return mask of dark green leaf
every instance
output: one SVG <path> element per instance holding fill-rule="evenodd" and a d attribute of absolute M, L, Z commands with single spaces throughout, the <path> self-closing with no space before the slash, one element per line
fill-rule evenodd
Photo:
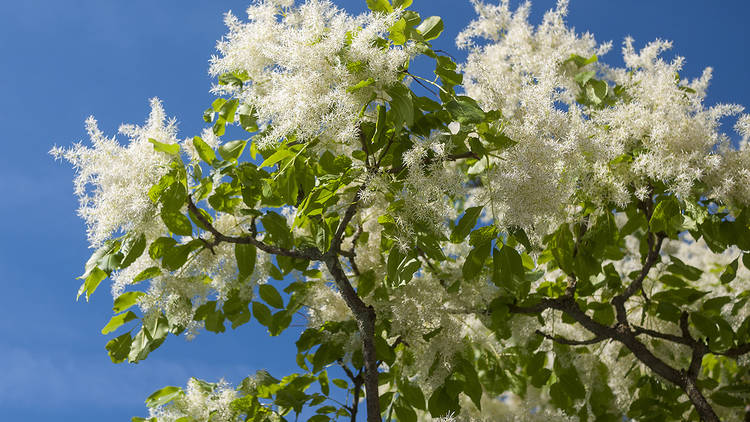
<path fill-rule="evenodd" d="M 738 267 L 739 261 L 739 257 L 730 263 L 720 277 L 721 284 L 726 284 L 730 282 L 736 278 Z"/>
<path fill-rule="evenodd" d="M 161 218 L 169 230 L 176 235 L 188 236 L 192 235 L 192 225 L 188 217 L 177 211 L 170 211 L 163 207 L 161 214 Z"/>
<path fill-rule="evenodd" d="M 267 303 L 272 306 L 278 309 L 284 308 L 283 300 L 281 296 L 277 290 L 272 286 L 268 284 L 264 284 L 259 286 L 259 294 L 262 299 Z"/>
<path fill-rule="evenodd" d="M 491 249 L 491 243 L 483 243 L 473 248 L 466 257 L 465 261 L 462 267 L 462 274 L 465 280 L 473 280 L 480 276 L 485 262 L 489 256 Z"/>
<path fill-rule="evenodd" d="M 452 100 L 445 105 L 446 109 L 455 120 L 462 124 L 480 123 L 485 119 L 485 113 L 472 98 L 464 96 L 459 96 L 456 100 Z"/>
<path fill-rule="evenodd" d="M 408 126 L 412 126 L 414 119 L 414 108 L 411 95 L 411 92 L 407 87 L 400 83 L 397 83 L 385 90 L 391 98 L 391 111 L 395 114 L 394 125 L 398 131 L 404 123 Z"/>
<path fill-rule="evenodd" d="M 272 316 L 271 312 L 267 306 L 260 302 L 254 301 L 252 303 L 252 312 L 257 320 L 263 325 L 270 328 L 272 321 Z"/>
<path fill-rule="evenodd" d="M 237 243 L 235 246 L 235 256 L 239 272 L 239 278 L 244 279 L 250 276 L 254 271 L 257 253 L 255 245 L 249 244 L 243 244 Z"/>
<path fill-rule="evenodd" d="M 134 261 L 142 255 L 145 249 L 146 243 L 146 239 L 145 235 L 141 234 L 134 239 L 131 237 L 123 246 L 122 250 L 126 256 L 122 261 L 119 266 L 121 268 L 125 268 L 132 264 Z"/>
<path fill-rule="evenodd" d="M 105 347 L 113 363 L 118 363 L 123 362 L 127 358 L 130 351 L 132 340 L 133 340 L 130 333 L 126 333 L 111 340 L 107 343 Z"/>
<path fill-rule="evenodd" d="M 467 208 L 464 214 L 453 229 L 450 238 L 453 243 L 458 243 L 462 242 L 475 226 L 483 208 L 482 206 Z"/>

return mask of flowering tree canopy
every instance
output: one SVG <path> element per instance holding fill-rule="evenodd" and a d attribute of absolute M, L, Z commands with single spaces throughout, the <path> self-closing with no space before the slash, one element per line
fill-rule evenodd
<path fill-rule="evenodd" d="M 182 139 L 156 98 L 146 124 L 121 127 L 126 143 L 102 135 L 93 117 L 86 122 L 92 144 L 51 151 L 76 167 L 75 187 L 94 253 L 86 265 L 79 294 L 88 298 L 107 277 L 111 279 L 115 314 L 101 332 L 115 336 L 105 345 L 113 362 L 144 360 L 172 334 L 193 337 L 202 331 L 223 332 L 254 320 L 278 336 L 301 311 L 307 325 L 297 341 L 299 374 L 273 374 L 260 370 L 236 386 L 190 379 L 186 388 L 167 386 L 148 397 L 149 421 L 277 421 L 303 414 L 311 421 L 366 420 L 595 420 L 599 421 L 738 420 L 747 417 L 750 389 L 750 117 L 737 105 L 704 106 L 711 69 L 693 81 L 680 78 L 682 59 L 664 60 L 670 42 L 656 40 L 637 52 L 630 38 L 623 42 L 624 69 L 608 65 L 600 58 L 612 47 L 566 27 L 564 0 L 535 27 L 528 23 L 529 4 L 512 11 L 505 0 L 496 5 L 474 1 L 477 18 L 456 38 L 468 55 L 462 64 L 430 44 L 443 30 L 443 20 L 410 11 L 412 0 L 366 0 L 371 12 L 353 17 L 325 0 L 260 0 L 248 8 L 246 20 L 226 14 L 227 32 L 210 64 L 217 98 L 203 114 L 208 127 L 198 136 Z M 408 66 L 418 55 L 432 61 L 435 75 L 416 75 Z M 722 133 L 720 122 L 733 117 L 738 137 Z M 227 141 L 224 133 L 244 129 L 247 139 Z"/>

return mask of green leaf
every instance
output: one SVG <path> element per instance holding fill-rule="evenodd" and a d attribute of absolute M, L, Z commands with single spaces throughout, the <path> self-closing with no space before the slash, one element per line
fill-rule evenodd
<path fill-rule="evenodd" d="M 130 351 L 132 342 L 133 340 L 129 332 L 121 335 L 111 340 L 107 343 L 105 347 L 113 363 L 118 363 L 122 362 L 127 358 Z"/>
<path fill-rule="evenodd" d="M 162 143 L 152 138 L 149 138 L 148 141 L 153 144 L 155 151 L 162 152 L 171 155 L 175 156 L 179 156 L 179 150 L 180 148 L 178 144 L 168 144 Z"/>
<path fill-rule="evenodd" d="M 135 305 L 138 299 L 146 293 L 138 291 L 132 291 L 130 292 L 126 292 L 120 295 L 114 300 L 113 309 L 114 313 L 120 313 L 134 305 Z"/>
<path fill-rule="evenodd" d="M 174 182 L 165 189 L 159 197 L 158 200 L 163 204 L 163 210 L 174 211 L 179 211 L 182 207 L 187 197 L 187 192 L 185 186 L 179 182 Z"/>
<path fill-rule="evenodd" d="M 689 280 L 693 281 L 697 281 L 701 276 L 703 272 L 698 268 L 686 264 L 678 258 L 670 255 L 670 259 L 672 263 L 666 269 L 671 272 L 682 276 Z"/>
<path fill-rule="evenodd" d="M 236 140 L 225 143 L 218 147 L 218 151 L 221 156 L 224 160 L 231 161 L 236 161 L 242 153 L 248 141 L 242 140 Z"/>
<path fill-rule="evenodd" d="M 278 309 L 283 309 L 284 307 L 283 299 L 277 290 L 271 285 L 267 284 L 259 285 L 259 294 L 262 299 L 267 303 L 272 306 Z"/>
<path fill-rule="evenodd" d="M 80 288 L 77 295 L 77 300 L 85 291 L 87 302 L 89 299 L 90 295 L 94 293 L 100 283 L 107 277 L 107 273 L 103 271 L 97 267 L 93 268 L 89 274 Z"/>
<path fill-rule="evenodd" d="M 142 255 L 145 249 L 146 243 L 146 238 L 144 234 L 139 235 L 134 241 L 132 237 L 124 244 L 122 249 L 125 254 L 125 256 L 119 266 L 121 268 L 125 268 L 129 266 L 138 258 Z"/>
<path fill-rule="evenodd" d="M 444 86 L 453 86 L 462 84 L 464 76 L 456 71 L 457 67 L 456 63 L 450 58 L 445 56 L 438 56 L 436 59 L 435 75 L 439 76 Z"/>
<path fill-rule="evenodd" d="M 212 108 L 209 108 L 205 110 L 203 114 L 203 118 L 206 123 L 210 123 L 213 121 L 215 113 Z"/>
<path fill-rule="evenodd" d="M 429 41 L 433 39 L 438 38 L 444 29 L 444 25 L 442 19 L 438 16 L 431 16 L 423 20 L 421 24 L 416 27 L 417 31 L 424 37 L 425 41 Z"/>
<path fill-rule="evenodd" d="M 357 292 L 360 297 L 364 297 L 368 296 L 370 292 L 372 292 L 375 286 L 375 274 L 373 270 L 368 270 L 367 272 L 361 273 L 357 280 Z"/>
<path fill-rule="evenodd" d="M 393 24 L 390 29 L 389 37 L 394 45 L 402 45 L 406 42 L 407 38 L 405 34 L 406 26 L 406 20 L 403 18 L 401 18 Z"/>
<path fill-rule="evenodd" d="M 588 305 L 589 309 L 595 310 L 592 316 L 594 320 L 604 325 L 609 326 L 613 324 L 615 320 L 614 308 L 608 303 L 593 302 Z"/>
<path fill-rule="evenodd" d="M 158 266 L 152 266 L 142 271 L 133 279 L 132 283 L 137 283 L 163 274 Z"/>
<path fill-rule="evenodd" d="M 473 280 L 480 276 L 485 262 L 489 256 L 491 248 L 491 243 L 483 243 L 473 248 L 466 257 L 465 261 L 462 267 L 462 274 L 465 280 Z"/>
<path fill-rule="evenodd" d="M 254 271 L 257 254 L 256 247 L 251 244 L 241 244 L 237 243 L 235 246 L 235 256 L 239 272 L 239 278 L 244 279 L 250 276 Z"/>
<path fill-rule="evenodd" d="M 235 114 L 239 105 L 239 100 L 235 99 L 231 99 L 233 100 L 226 101 L 222 106 L 219 111 L 219 116 L 229 123 L 233 123 L 235 118 Z"/>
<path fill-rule="evenodd" d="M 680 210 L 680 206 L 678 200 L 673 196 L 671 196 L 659 202 L 655 207 L 649 223 L 650 230 L 655 233 L 663 232 L 672 238 L 681 231 L 683 221 L 683 217 Z"/>
<path fill-rule="evenodd" d="M 254 301 L 252 303 L 252 312 L 255 316 L 258 321 L 263 325 L 267 327 L 271 326 L 272 320 L 272 316 L 271 312 L 267 306 L 260 302 Z"/>
<path fill-rule="evenodd" d="M 96 250 L 87 261 L 85 265 L 85 271 L 83 275 L 77 278 L 82 279 L 87 278 L 93 270 L 97 267 L 108 275 L 119 266 L 122 255 L 118 253 L 122 244 L 119 240 L 111 239 L 104 243 L 101 247 Z"/>
<path fill-rule="evenodd" d="M 178 235 L 187 236 L 192 235 L 192 225 L 188 217 L 179 212 L 167 210 L 165 207 L 161 212 L 161 218 L 169 230 L 173 233 Z"/>
<path fill-rule="evenodd" d="M 407 87 L 400 83 L 397 83 L 385 90 L 391 98 L 391 111 L 395 114 L 394 125 L 398 131 L 404 123 L 408 126 L 412 126 L 414 119 L 414 108 L 411 95 L 411 92 Z"/>
<path fill-rule="evenodd" d="M 393 0 L 393 9 L 398 8 L 405 9 L 409 7 L 412 4 L 413 0 Z"/>
<path fill-rule="evenodd" d="M 354 92 L 371 85 L 375 83 L 375 80 L 371 77 L 365 80 L 362 80 L 356 84 L 347 88 L 347 92 Z"/>
<path fill-rule="evenodd" d="M 700 299 L 708 293 L 707 291 L 702 291 L 690 288 L 679 288 L 677 289 L 671 289 L 659 292 L 652 295 L 652 299 L 658 302 L 667 302 L 679 306 L 683 306 L 688 305 Z"/>
<path fill-rule="evenodd" d="M 524 275 L 525 271 L 521 257 L 513 247 L 503 245 L 501 249 L 493 248 L 493 268 L 492 279 L 493 283 L 499 287 L 504 288 L 521 298 L 525 297 L 528 293 L 530 284 L 525 281 Z"/>
<path fill-rule="evenodd" d="M 464 393 L 469 397 L 477 408 L 477 409 L 481 410 L 481 399 L 483 390 L 477 374 L 476 370 L 472 364 L 465 360 L 462 360 L 459 369 L 465 380 L 463 388 Z"/>
<path fill-rule="evenodd" d="M 165 404 L 171 401 L 175 398 L 182 394 L 182 389 L 178 387 L 174 386 L 167 386 L 153 393 L 147 398 L 145 402 L 148 407 L 157 407 Z"/>
<path fill-rule="evenodd" d="M 574 80 L 583 86 L 584 85 L 592 78 L 595 76 L 596 72 L 595 70 L 591 70 L 589 71 L 583 71 L 577 74 L 574 78 Z"/>
<path fill-rule="evenodd" d="M 482 206 L 467 208 L 464 214 L 453 229 L 450 238 L 451 242 L 456 243 L 462 242 L 475 226 L 483 208 Z"/>
<path fill-rule="evenodd" d="M 496 226 L 491 225 L 489 226 L 484 226 L 472 231 L 470 234 L 470 238 L 469 242 L 472 246 L 476 246 L 485 243 L 490 242 L 496 238 L 499 232 Z"/>
<path fill-rule="evenodd" d="M 132 311 L 128 311 L 128 312 L 121 314 L 113 316 L 107 324 L 100 332 L 105 335 L 111 333 L 124 324 L 132 320 L 137 319 L 137 316 Z"/>
<path fill-rule="evenodd" d="M 201 247 L 203 243 L 199 240 L 195 239 L 187 243 L 172 247 L 166 250 L 162 259 L 162 263 L 165 268 L 171 271 L 175 271 L 185 264 L 189 255 L 192 251 Z"/>
<path fill-rule="evenodd" d="M 456 100 L 452 100 L 445 105 L 446 110 L 449 112 L 452 118 L 462 124 L 481 123 L 485 118 L 485 113 L 472 98 L 465 96 L 458 96 Z"/>
<path fill-rule="evenodd" d="M 293 242 L 291 231 L 287 224 L 286 219 L 275 212 L 269 210 L 261 219 L 263 227 L 273 243 L 282 247 L 291 247 Z"/>
<path fill-rule="evenodd" d="M 397 399 L 396 403 L 393 408 L 395 412 L 399 422 L 417 422 L 417 414 L 412 407 L 400 403 L 402 399 Z"/>
<path fill-rule="evenodd" d="M 425 405 L 425 398 L 421 388 L 404 377 L 398 384 L 398 390 L 401 395 L 407 402 L 411 406 L 422 410 L 426 410 Z"/>
<path fill-rule="evenodd" d="M 288 149 L 279 149 L 263 161 L 258 167 L 259 169 L 267 167 L 271 167 L 279 162 L 284 159 L 295 156 L 294 152 Z"/>
<path fill-rule="evenodd" d="M 574 241 L 573 236 L 567 224 L 562 224 L 556 233 L 554 233 L 548 244 L 548 246 L 558 266 L 567 274 L 573 274 L 573 260 Z"/>
<path fill-rule="evenodd" d="M 739 261 L 739 257 L 730 263 L 720 277 L 721 284 L 727 284 L 736 278 L 738 267 Z"/>
<path fill-rule="evenodd" d="M 216 160 L 216 156 L 212 148 L 199 137 L 195 136 L 193 139 L 193 144 L 200 158 L 206 163 L 211 164 Z"/>
<path fill-rule="evenodd" d="M 227 102 L 227 99 L 223 98 L 218 98 L 212 102 L 212 109 L 216 112 L 220 111 L 222 106 Z"/>
<path fill-rule="evenodd" d="M 390 3 L 386 0 L 366 0 L 367 5 L 369 9 L 375 12 L 389 13 L 393 12 L 393 8 Z"/>
<path fill-rule="evenodd" d="M 460 408 L 457 393 L 456 395 L 450 394 L 445 384 L 436 389 L 429 398 L 428 407 L 431 416 L 436 418 L 441 417 L 453 412 L 457 412 Z M 446 381 L 447 385 L 450 381 Z"/>
<path fill-rule="evenodd" d="M 714 339 L 719 336 L 719 328 L 715 322 L 710 318 L 698 312 L 694 312 L 690 314 L 690 320 L 693 324 L 705 337 L 705 338 Z"/>
<path fill-rule="evenodd" d="M 131 364 L 139 361 L 145 359 L 150 351 L 149 345 L 149 341 L 146 329 L 143 326 L 140 331 L 136 335 L 133 339 L 130 348 L 128 356 L 128 360 Z"/>
<path fill-rule="evenodd" d="M 149 248 L 149 255 L 153 260 L 157 260 L 163 257 L 164 253 L 169 249 L 176 245 L 177 241 L 170 237 L 161 237 L 153 241 Z"/>

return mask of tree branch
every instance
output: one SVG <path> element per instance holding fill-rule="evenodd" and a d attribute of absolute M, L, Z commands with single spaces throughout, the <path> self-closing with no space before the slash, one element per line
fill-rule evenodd
<path fill-rule="evenodd" d="M 559 336 L 553 336 L 545 333 L 540 330 L 536 330 L 535 332 L 545 338 L 553 341 L 560 344 L 574 346 L 579 346 L 595 344 L 606 339 L 598 336 L 588 340 L 577 340 L 569 339 Z"/>
<path fill-rule="evenodd" d="M 340 222 L 331 242 L 331 247 L 322 257 L 338 288 L 345 302 L 354 315 L 362 338 L 363 346 L 363 356 L 365 365 L 364 372 L 364 381 L 368 422 L 381 422 L 381 417 L 378 384 L 379 373 L 374 340 L 376 315 L 373 307 L 365 304 L 358 295 L 344 272 L 339 259 L 341 252 L 340 248 L 346 227 L 353 218 L 357 210 L 360 193 L 366 186 L 362 185 L 358 190 Z"/>
<path fill-rule="evenodd" d="M 638 276 L 621 294 L 614 297 L 611 302 L 615 308 L 618 322 L 621 324 L 628 325 L 626 309 L 625 308 L 625 302 L 637 292 L 642 289 L 643 282 L 651 269 L 656 263 L 660 256 L 660 251 L 662 243 L 665 237 L 663 234 L 653 235 L 647 232 L 648 239 L 649 251 L 640 273 Z"/>
<path fill-rule="evenodd" d="M 268 244 L 256 239 L 254 236 L 240 236 L 238 237 L 225 235 L 216 229 L 202 214 L 188 194 L 188 208 L 200 223 L 213 235 L 215 240 L 212 246 L 222 242 L 238 244 L 250 244 L 267 253 L 277 255 L 310 260 L 322 260 L 322 256 L 319 251 L 313 248 L 302 250 L 291 250 Z"/>
<path fill-rule="evenodd" d="M 709 422 L 719 422 L 718 417 L 696 384 L 697 375 L 693 376 L 700 368 L 700 359 L 696 359 L 697 355 L 704 352 L 700 345 L 706 346 L 694 340 L 693 349 L 693 357 L 690 368 L 686 371 L 674 368 L 653 354 L 642 342 L 637 339 L 637 334 L 625 323 L 618 321 L 614 327 L 606 326 L 595 321 L 583 312 L 573 298 L 567 295 L 554 299 L 544 299 L 534 305 L 523 307 L 509 305 L 510 313 L 529 314 L 537 314 L 547 309 L 555 309 L 566 313 L 598 338 L 605 339 L 610 338 L 623 344 L 634 354 L 636 358 L 647 366 L 658 375 L 683 389 L 688 396 L 703 420 Z M 682 335 L 683 341 L 691 341 Z M 683 317 L 686 323 L 687 318 Z"/>

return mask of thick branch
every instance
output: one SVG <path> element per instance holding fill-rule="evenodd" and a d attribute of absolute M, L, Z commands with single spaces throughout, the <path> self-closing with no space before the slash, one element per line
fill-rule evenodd
<path fill-rule="evenodd" d="M 604 339 L 611 338 L 623 344 L 634 354 L 636 358 L 647 366 L 658 375 L 683 389 L 691 400 L 702 419 L 709 422 L 719 422 L 718 418 L 696 384 L 695 378 L 691 377 L 693 369 L 691 364 L 691 368 L 687 371 L 675 369 L 653 354 L 642 342 L 637 339 L 637 334 L 629 328 L 628 324 L 619 322 L 613 327 L 606 326 L 595 321 L 583 312 L 571 296 L 564 296 L 554 299 L 544 299 L 537 304 L 525 307 L 521 307 L 514 305 L 509 305 L 510 313 L 531 314 L 537 314 L 547 309 L 555 309 L 566 313 L 598 338 Z M 693 346 L 694 351 L 701 346 Z M 703 343 L 694 342 L 699 345 Z"/>
<path fill-rule="evenodd" d="M 355 316 L 363 344 L 363 356 L 365 365 L 364 374 L 364 381 L 368 422 L 381 422 L 381 417 L 378 386 L 378 365 L 374 340 L 376 315 L 373 307 L 365 304 L 357 294 L 342 268 L 339 258 L 341 252 L 340 248 L 347 225 L 353 218 L 357 210 L 360 193 L 366 186 L 362 185 L 356 193 L 352 202 L 347 209 L 332 240 L 329 251 L 323 256 L 323 260 L 332 276 L 346 304 Z"/>
<path fill-rule="evenodd" d="M 729 349 L 723 352 L 717 352 L 711 351 L 712 354 L 721 355 L 729 357 L 738 357 L 745 354 L 750 353 L 750 343 L 745 343 L 738 346 Z"/>
<path fill-rule="evenodd" d="M 364 383 L 365 387 L 368 422 L 380 422 L 380 408 L 378 386 L 378 366 L 376 355 L 374 339 L 375 331 L 375 311 L 371 306 L 367 306 L 359 297 L 346 276 L 336 255 L 327 252 L 325 256 L 325 262 L 337 285 L 345 302 L 354 315 L 362 338 L 363 346 L 363 357 L 365 362 Z"/>
<path fill-rule="evenodd" d="M 652 337 L 661 339 L 677 343 L 686 345 L 690 345 L 690 343 L 680 336 L 665 333 L 634 325 L 632 327 L 635 336 L 646 335 Z"/>
<path fill-rule="evenodd" d="M 665 237 L 661 234 L 655 235 L 647 233 L 648 239 L 649 251 L 640 273 L 636 279 L 629 285 L 622 294 L 616 296 L 611 300 L 616 310 L 618 322 L 622 324 L 628 324 L 624 303 L 638 291 L 642 289 L 643 282 L 652 268 L 658 261 L 660 257 L 660 251 L 662 243 Z"/>

